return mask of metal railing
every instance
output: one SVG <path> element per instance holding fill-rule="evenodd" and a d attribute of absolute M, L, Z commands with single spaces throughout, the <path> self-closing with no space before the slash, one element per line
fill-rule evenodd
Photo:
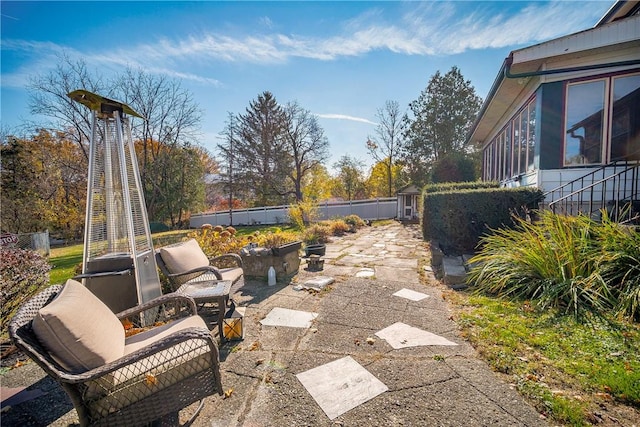
<path fill-rule="evenodd" d="M 567 183 L 553 189 L 544 194 L 545 199 L 550 198 L 548 206 L 554 213 L 561 213 L 569 215 L 583 214 L 598 219 L 602 210 L 606 210 L 611 218 L 618 222 L 631 222 L 640 211 L 640 162 L 617 161 L 601 167 Z"/>

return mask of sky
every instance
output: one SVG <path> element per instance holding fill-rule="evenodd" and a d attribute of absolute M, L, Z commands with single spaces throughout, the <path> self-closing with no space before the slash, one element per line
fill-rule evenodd
<path fill-rule="evenodd" d="M 30 120 L 46 125 L 45 118 L 30 116 L 28 84 L 31 77 L 45 75 L 56 67 L 60 53 L 85 61 L 92 71 L 109 78 L 131 67 L 178 80 L 182 88 L 188 90 L 203 113 L 199 143 L 217 158 L 216 148 L 229 113 L 240 114 L 264 91 L 272 92 L 280 104 L 297 101 L 300 106 L 316 115 L 329 141 L 331 156 L 326 165 L 330 172 L 343 154 L 359 160 L 368 168 L 374 161 L 366 149 L 367 138 L 375 135 L 377 115 L 387 100 L 397 101 L 404 112 L 411 101 L 418 98 L 436 72 L 444 74 L 456 66 L 484 100 L 505 58 L 511 51 L 593 27 L 614 2 L 610 1 L 440 1 L 433 1 L 143 1 L 71 1 L 1 1 L 1 87 L 0 118 L 3 132 L 10 132 Z"/>

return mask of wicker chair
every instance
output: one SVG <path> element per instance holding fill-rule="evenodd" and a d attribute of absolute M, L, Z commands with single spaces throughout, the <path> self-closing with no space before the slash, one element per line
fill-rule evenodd
<path fill-rule="evenodd" d="M 109 312 L 123 327 L 124 355 L 101 365 L 87 370 L 71 368 L 60 357 L 60 353 L 54 354 L 38 329 L 46 310 L 60 303 L 56 296 L 69 295 L 62 285 L 54 285 L 37 294 L 21 307 L 10 323 L 9 332 L 14 343 L 60 384 L 70 397 L 82 426 L 126 426 L 143 425 L 171 414 L 214 393 L 223 394 L 220 376 L 218 350 L 213 338 L 196 311 L 194 301 L 182 295 L 169 294 L 115 315 Z M 83 306 L 73 313 L 86 322 L 86 316 L 92 314 L 83 314 Z M 71 317 L 67 304 L 63 317 Z M 105 339 L 99 332 L 94 338 L 98 341 Z M 79 286 L 89 293 L 82 285 L 75 282 L 74 286 Z M 196 413 L 202 408 L 202 403 Z"/>
<path fill-rule="evenodd" d="M 194 282 L 224 280 L 228 280 L 235 284 L 239 284 L 243 279 L 243 261 L 239 255 L 230 253 L 211 258 L 207 257 L 195 239 L 191 239 L 184 242 L 168 245 L 156 250 L 156 262 L 162 274 L 166 276 L 173 291 L 176 292 L 183 285 L 188 282 Z"/>
<path fill-rule="evenodd" d="M 239 255 L 230 253 L 211 258 L 207 257 L 195 239 L 191 239 L 184 242 L 168 245 L 156 250 L 156 263 L 164 276 L 166 276 L 173 292 L 193 298 L 198 308 L 198 313 L 213 324 L 217 324 L 220 343 L 224 344 L 223 322 L 232 288 L 236 289 L 243 284 L 243 261 Z"/>

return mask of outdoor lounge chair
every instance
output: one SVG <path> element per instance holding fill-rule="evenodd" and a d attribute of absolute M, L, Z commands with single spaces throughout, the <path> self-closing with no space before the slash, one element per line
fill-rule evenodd
<path fill-rule="evenodd" d="M 161 271 L 168 279 L 173 292 L 190 296 L 194 299 L 198 307 L 198 313 L 218 326 L 218 333 L 221 345 L 226 341 L 223 332 L 223 321 L 230 296 L 232 286 L 238 284 L 243 278 L 243 260 L 238 254 L 226 254 L 209 259 L 194 238 L 183 242 L 166 246 L 156 250 L 156 262 Z"/>
<path fill-rule="evenodd" d="M 10 323 L 9 332 L 14 343 L 60 384 L 70 397 L 82 426 L 130 426 L 147 424 L 179 410 L 214 393 L 222 394 L 217 346 L 203 319 L 196 314 L 194 301 L 182 295 L 171 294 L 163 296 L 115 315 L 111 310 L 79 282 L 70 279 L 65 285 L 54 285 L 34 296 L 21 307 Z"/>
<path fill-rule="evenodd" d="M 156 250 L 156 261 L 161 271 L 168 279 L 171 287 L 174 292 L 187 282 L 196 282 L 222 280 L 229 280 L 233 285 L 243 279 L 243 264 L 242 259 L 239 255 L 230 253 L 211 258 L 207 257 L 194 238 L 186 241 L 166 246 Z"/>

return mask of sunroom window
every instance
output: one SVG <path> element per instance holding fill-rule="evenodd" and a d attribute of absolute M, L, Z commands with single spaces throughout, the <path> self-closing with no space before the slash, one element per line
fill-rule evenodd
<path fill-rule="evenodd" d="M 565 127 L 565 139 L 564 162 L 565 166 L 574 165 L 601 163 L 602 157 L 605 97 L 606 80 L 598 80 L 584 83 L 569 84 L 567 89 Z"/>
<path fill-rule="evenodd" d="M 611 161 L 622 160 L 640 160 L 640 74 L 613 78 L 613 102 L 611 132 L 611 147 L 610 151 Z"/>

